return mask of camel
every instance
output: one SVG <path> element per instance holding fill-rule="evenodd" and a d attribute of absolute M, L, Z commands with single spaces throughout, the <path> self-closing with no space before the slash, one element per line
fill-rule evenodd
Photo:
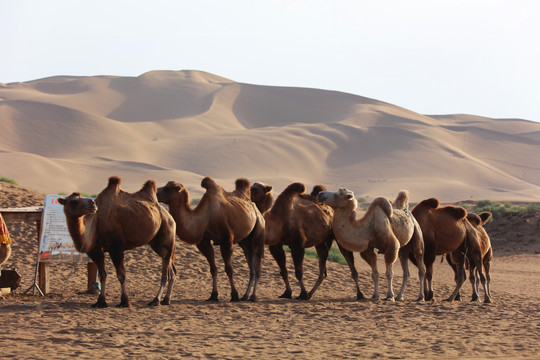
<path fill-rule="evenodd" d="M 492 257 L 492 249 L 489 236 L 483 226 L 488 221 L 492 218 L 491 212 L 483 212 L 478 215 L 473 213 L 468 213 L 466 219 L 466 226 L 467 236 L 462 246 L 457 250 L 447 255 L 447 260 L 455 272 L 456 283 L 459 279 L 464 278 L 464 274 L 459 275 L 460 271 L 465 271 L 456 265 L 464 263 L 469 266 L 469 277 L 472 287 L 472 294 L 471 301 L 479 301 L 479 282 L 482 282 L 484 290 L 484 303 L 493 303 L 490 291 L 490 264 Z M 459 301 L 461 298 L 459 291 L 455 295 L 454 299 Z"/>
<path fill-rule="evenodd" d="M 159 188 L 157 194 L 159 201 L 168 205 L 171 214 L 177 224 L 177 234 L 181 240 L 191 245 L 195 245 L 206 258 L 209 264 L 212 277 L 212 292 L 207 301 L 218 301 L 217 278 L 217 271 L 212 243 L 220 245 L 221 253 L 229 280 L 231 289 L 231 301 L 248 300 L 255 301 L 261 269 L 261 262 L 264 251 L 264 219 L 249 197 L 249 180 L 239 178 L 236 182 L 236 189 L 231 193 L 227 192 L 210 177 L 205 177 L 200 184 L 206 191 L 201 200 L 195 209 L 190 208 L 189 192 L 183 184 L 171 180 L 163 187 Z M 233 270 L 231 259 L 234 244 L 239 244 L 243 250 L 250 270 L 250 279 L 245 293 L 240 300 L 233 279 Z M 252 287 L 254 291 L 249 295 Z"/>
<path fill-rule="evenodd" d="M 290 184 L 278 197 L 272 207 L 272 186 L 256 183 L 251 187 L 251 199 L 264 215 L 266 224 L 265 231 L 265 242 L 269 247 L 271 253 L 280 268 L 280 274 L 286 286 L 285 292 L 279 298 L 292 298 L 292 290 L 288 278 L 288 272 L 286 266 L 286 258 L 283 246 L 286 245 L 290 247 L 295 270 L 295 275 L 299 283 L 301 290 L 298 300 L 310 300 L 326 276 L 326 263 L 334 238 L 332 227 L 333 210 L 328 206 L 317 203 L 316 197 L 319 192 L 326 189 L 323 185 L 315 185 L 311 194 L 305 194 L 305 186 L 301 183 Z M 303 270 L 304 248 L 315 247 L 319 260 L 319 273 L 316 283 L 308 294 L 303 279 Z M 364 298 L 359 287 L 358 274 L 355 268 L 353 253 L 339 246 L 340 250 L 347 261 L 357 288 L 357 299 Z"/>
<path fill-rule="evenodd" d="M 452 254 L 449 261 L 455 272 L 456 287 L 447 301 L 460 300 L 459 291 L 461 286 L 466 279 L 465 270 L 465 257 L 460 254 L 468 250 L 470 259 L 478 270 L 481 280 L 483 276 L 479 245 L 472 245 L 467 248 L 466 240 L 469 239 L 468 243 L 478 243 L 477 233 L 467 219 L 467 212 L 465 208 L 451 205 L 440 207 L 439 199 L 429 198 L 422 201 L 413 208 L 412 213 L 419 223 L 423 233 L 425 248 L 424 260 L 426 268 L 426 280 L 425 284 L 426 300 L 434 300 L 432 279 L 433 275 L 433 264 L 437 255 Z"/>
<path fill-rule="evenodd" d="M 388 283 L 388 288 L 385 300 L 394 301 L 395 299 L 392 285 L 393 277 L 393 265 L 399 255 L 404 274 L 402 286 L 398 295 L 397 299 L 402 301 L 405 288 L 409 276 L 407 255 L 409 251 L 417 260 L 419 272 L 420 288 L 417 300 L 424 301 L 424 281 L 425 269 L 422 263 L 423 259 L 423 245 L 422 232 L 419 225 L 407 209 L 408 205 L 408 192 L 404 191 L 400 192 L 396 200 L 396 206 L 402 210 L 392 208 L 390 201 L 384 197 L 378 197 L 370 205 L 364 216 L 360 219 L 356 220 L 356 209 L 358 204 L 353 192 L 342 188 L 335 192 L 323 191 L 316 196 L 318 201 L 331 206 L 334 210 L 333 227 L 337 242 L 347 250 L 360 252 L 361 257 L 371 266 L 374 285 L 374 290 L 371 300 L 379 300 L 379 295 L 377 262 L 375 248 L 384 254 L 386 266 L 386 276 Z M 400 248 L 411 242 L 411 248 L 406 252 L 400 252 Z"/>
<path fill-rule="evenodd" d="M 139 247 L 148 244 L 162 259 L 162 273 L 160 285 L 157 296 L 148 304 L 154 306 L 159 305 L 164 288 L 168 281 L 167 292 L 160 304 L 169 305 L 176 274 L 176 269 L 174 265 L 175 235 L 176 224 L 169 213 L 158 203 L 156 195 L 156 183 L 149 179 L 137 193 L 128 193 L 120 189 L 121 178 L 114 176 L 109 178 L 108 185 L 97 197 L 95 201 L 89 198 L 82 198 L 79 193 L 73 193 L 67 197 L 58 199 L 59 203 L 63 206 L 69 232 L 78 251 L 87 254 L 97 267 L 101 284 L 101 291 L 96 302 L 93 307 L 103 308 L 107 307 L 106 296 L 106 274 L 104 253 L 108 252 L 114 264 L 118 279 L 121 285 L 121 301 L 119 307 L 130 307 L 126 287 L 126 272 L 124 266 L 124 251 Z"/>

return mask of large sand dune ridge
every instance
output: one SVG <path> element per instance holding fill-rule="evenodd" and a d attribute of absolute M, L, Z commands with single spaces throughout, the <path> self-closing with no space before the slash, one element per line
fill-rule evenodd
<path fill-rule="evenodd" d="M 449 115 L 427 116 L 377 100 L 340 92 L 315 89 L 264 86 L 240 83 L 201 71 L 152 71 L 136 77 L 95 76 L 91 77 L 59 76 L 21 83 L 0 84 L 0 175 L 15 179 L 19 184 L 50 193 L 78 191 L 95 194 L 104 187 L 109 176 L 119 174 L 127 191 L 136 191 L 146 179 L 151 178 L 162 184 L 169 180 L 182 181 L 196 197 L 201 194 L 200 181 L 203 176 L 213 176 L 227 188 L 232 188 L 235 178 L 240 177 L 272 184 L 278 192 L 294 180 L 308 184 L 323 183 L 329 188 L 346 187 L 369 199 L 381 195 L 393 198 L 400 189 L 409 189 L 412 202 L 436 195 L 443 201 L 478 199 L 540 201 L 540 167 L 537 157 L 540 141 L 540 123 L 517 119 L 494 119 L 470 115 Z"/>

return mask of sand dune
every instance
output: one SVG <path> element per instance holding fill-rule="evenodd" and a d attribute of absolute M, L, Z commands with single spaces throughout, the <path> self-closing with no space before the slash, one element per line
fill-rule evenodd
<path fill-rule="evenodd" d="M 198 183 L 209 174 L 231 189 L 237 176 L 272 184 L 278 192 L 294 180 L 309 184 L 322 183 L 331 188 L 346 187 L 369 199 L 381 195 L 393 198 L 399 189 L 409 189 L 412 202 L 436 195 L 444 201 L 477 199 L 540 201 L 540 170 L 536 154 L 540 144 L 540 123 L 516 119 L 493 119 L 469 115 L 447 115 L 427 116 L 377 100 L 340 92 L 301 88 L 274 87 L 245 84 L 200 71 L 152 71 L 136 77 L 97 76 L 93 77 L 58 76 L 22 83 L 0 84 L 0 175 L 15 179 L 19 184 L 50 193 L 78 191 L 95 194 L 102 189 L 110 175 L 120 175 L 127 191 L 135 191 L 149 177 L 162 184 L 169 180 L 182 181 L 196 197 L 203 192 Z"/>

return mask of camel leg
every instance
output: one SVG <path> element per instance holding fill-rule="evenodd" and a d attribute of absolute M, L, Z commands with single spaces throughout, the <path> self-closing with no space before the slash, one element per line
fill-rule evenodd
<path fill-rule="evenodd" d="M 435 261 L 436 256 L 435 249 L 431 247 L 425 249 L 424 255 L 425 273 L 424 287 L 425 301 L 434 301 L 433 282 L 433 265 Z"/>
<path fill-rule="evenodd" d="M 196 245 L 199 250 L 207 260 L 210 267 L 210 271 L 212 278 L 212 291 L 211 296 L 206 301 L 218 301 L 217 276 L 217 268 L 215 262 L 214 250 L 211 243 L 208 239 L 204 238 L 204 239 Z"/>
<path fill-rule="evenodd" d="M 99 277 L 101 285 L 101 290 L 96 303 L 91 306 L 93 307 L 101 308 L 105 308 L 108 306 L 106 300 L 106 287 L 107 273 L 105 267 L 105 259 L 103 251 L 94 248 L 87 254 L 91 260 L 95 263 L 98 270 Z"/>
<path fill-rule="evenodd" d="M 276 261 L 280 269 L 280 274 L 284 282 L 286 287 L 285 292 L 278 298 L 292 298 L 292 290 L 288 278 L 288 271 L 286 267 L 286 259 L 285 252 L 283 249 L 282 245 L 270 245 L 269 248 L 270 252 Z"/>
<path fill-rule="evenodd" d="M 159 255 L 162 259 L 162 273 L 160 287 L 156 296 L 148 305 L 151 306 L 156 306 L 160 304 L 165 305 L 170 305 L 170 300 L 172 292 L 172 288 L 175 281 L 176 269 L 172 260 L 174 257 L 174 235 L 171 240 L 167 245 L 164 238 L 155 238 L 149 243 L 155 253 Z M 161 302 L 160 302 L 165 286 L 168 283 L 167 293 Z"/>
<path fill-rule="evenodd" d="M 399 241 L 394 237 L 394 244 L 388 244 L 386 248 L 384 256 L 385 260 L 386 268 L 386 273 L 385 273 L 388 285 L 386 298 L 383 300 L 390 301 L 394 301 L 395 299 L 394 295 L 392 281 L 393 283 L 393 265 L 396 260 L 398 256 L 399 246 Z"/>
<path fill-rule="evenodd" d="M 124 265 L 124 252 L 122 248 L 118 245 L 119 246 L 114 246 L 110 248 L 109 254 L 112 260 L 115 267 L 118 279 L 121 285 L 121 300 L 117 307 L 130 307 L 130 303 L 128 298 L 126 286 L 126 273 Z"/>
<path fill-rule="evenodd" d="M 249 243 L 249 239 L 243 239 L 239 244 L 243 251 L 248 265 L 249 273 L 249 281 L 246 290 L 244 294 L 240 299 L 241 301 L 245 301 L 249 299 L 249 294 L 254 284 L 255 276 L 253 265 L 253 252 L 251 248 L 251 244 Z"/>
<path fill-rule="evenodd" d="M 231 290 L 231 299 L 230 301 L 234 302 L 239 301 L 239 297 L 238 292 L 235 286 L 234 279 L 234 272 L 231 259 L 232 258 L 233 246 L 232 239 L 228 238 L 222 243 L 220 247 L 221 253 L 225 266 L 225 270 L 227 275 L 229 279 Z"/>
<path fill-rule="evenodd" d="M 465 258 L 464 254 L 461 254 L 459 249 L 453 253 L 454 257 L 457 261 L 457 263 L 453 263 L 449 255 L 447 255 L 447 260 L 451 265 L 455 272 L 455 276 L 456 288 L 450 296 L 446 301 L 461 301 L 460 293 L 460 289 L 462 285 L 466 279 L 465 267 L 464 258 Z"/>
<path fill-rule="evenodd" d="M 379 300 L 379 273 L 377 267 L 377 258 L 373 248 L 368 248 L 368 249 L 360 253 L 361 257 L 369 264 L 372 270 L 371 276 L 374 283 L 374 291 L 371 300 Z"/>
<path fill-rule="evenodd" d="M 291 253 L 293 260 L 295 271 L 295 275 L 298 281 L 301 288 L 301 292 L 297 299 L 300 300 L 309 300 L 308 294 L 303 281 L 303 261 L 305 254 L 305 250 L 302 245 L 293 243 L 291 247 Z"/>
<path fill-rule="evenodd" d="M 348 265 L 350 269 L 352 278 L 355 283 L 357 292 L 357 300 L 361 300 L 365 298 L 363 294 L 360 289 L 358 273 L 355 267 L 354 260 L 354 253 L 350 251 L 345 249 L 338 243 L 338 246 Z"/>
<path fill-rule="evenodd" d="M 490 279 L 491 281 L 490 272 L 490 262 L 492 258 L 492 249 L 490 248 L 488 252 L 484 255 L 483 261 L 484 270 L 485 272 L 486 282 L 484 286 L 484 303 L 492 303 L 493 301 L 491 297 L 490 288 Z"/>
<path fill-rule="evenodd" d="M 478 292 L 479 288 L 478 284 L 479 280 L 478 273 L 476 267 L 471 264 L 471 265 L 469 269 L 469 279 L 471 283 L 472 288 L 472 292 L 471 301 L 479 301 L 479 297 Z"/>
<path fill-rule="evenodd" d="M 308 294 L 308 299 L 310 299 L 321 284 L 324 279 L 327 275 L 326 265 L 329 253 L 329 250 L 332 244 L 333 239 L 329 240 L 331 241 L 326 241 L 322 243 L 315 245 L 318 257 L 319 273 L 317 280 L 314 286 Z"/>
<path fill-rule="evenodd" d="M 262 260 L 264 253 L 264 231 L 262 227 L 260 227 L 258 232 L 253 235 L 253 239 L 250 239 L 252 252 L 251 253 L 252 259 L 251 264 L 252 264 L 254 280 L 253 287 L 253 291 L 249 299 L 251 301 L 257 301 L 257 294 L 259 279 L 260 281 Z"/>
<path fill-rule="evenodd" d="M 403 275 L 403 279 L 401 287 L 397 297 L 396 298 L 397 301 L 403 301 L 404 299 L 403 295 L 409 278 L 410 278 L 410 274 L 408 264 L 408 249 L 405 248 L 401 248 L 398 253 L 399 259 L 401 264 Z M 421 286 L 423 289 L 423 285 L 421 282 Z"/>
<path fill-rule="evenodd" d="M 418 269 L 419 283 L 419 293 L 416 301 L 424 301 L 425 297 L 425 288 L 426 268 L 424 258 L 425 251 L 423 238 L 421 234 L 421 230 L 418 224 L 416 224 L 414 232 L 410 242 L 402 249 L 406 249 L 407 253 L 404 260 L 405 261 L 412 258 L 415 261 L 412 261 Z M 400 261 L 401 259 L 401 250 L 400 248 Z M 407 267 L 407 273 L 408 271 L 408 265 Z M 403 286 L 405 286 L 405 282 Z M 403 268 L 403 262 L 402 265 Z M 405 274 L 404 277 L 405 280 Z"/>

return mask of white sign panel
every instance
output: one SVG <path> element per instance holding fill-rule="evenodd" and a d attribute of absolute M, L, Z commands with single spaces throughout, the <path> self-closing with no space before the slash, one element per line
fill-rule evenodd
<path fill-rule="evenodd" d="M 46 195 L 43 209 L 41 225 L 41 232 L 39 242 L 39 261 L 42 262 L 52 261 L 57 262 L 73 262 L 78 259 L 79 253 L 76 249 L 67 228 L 66 219 L 63 210 L 63 206 L 57 202 L 60 197 L 64 197 L 60 195 Z"/>

